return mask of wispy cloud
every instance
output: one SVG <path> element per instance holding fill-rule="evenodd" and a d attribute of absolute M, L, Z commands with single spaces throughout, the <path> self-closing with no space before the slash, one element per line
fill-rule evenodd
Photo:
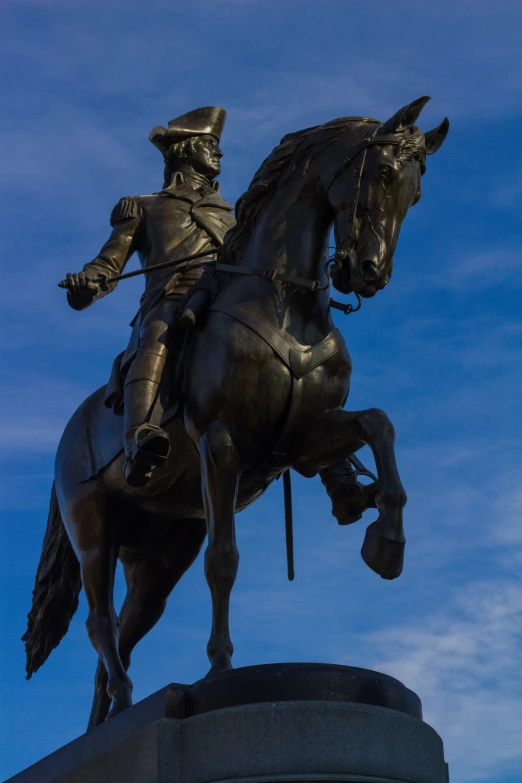
<path fill-rule="evenodd" d="M 509 283 L 510 287 L 520 288 L 520 277 L 519 272 L 522 262 L 522 245 L 491 246 L 486 248 L 466 249 L 450 258 L 437 268 L 415 280 L 415 285 L 431 289 L 440 288 L 451 290 L 461 294 L 469 291 L 474 292 Z"/>
<path fill-rule="evenodd" d="M 3 437 L 1 449 L 7 451 L 20 450 L 26 453 L 29 451 L 47 451 L 56 447 L 63 429 L 59 422 L 54 423 L 46 421 L 44 418 L 36 418 L 25 415 L 22 423 L 5 424 L 2 428 Z"/>
<path fill-rule="evenodd" d="M 55 451 L 68 418 L 91 390 L 88 386 L 82 387 L 81 383 L 76 383 L 67 379 L 54 377 L 38 377 L 34 375 L 30 384 L 12 380 L 9 386 L 10 396 L 3 395 L 2 404 L 0 454 L 5 457 L 9 455 L 18 457 L 25 454 L 28 458 L 35 454 L 51 454 Z"/>
<path fill-rule="evenodd" d="M 385 652 L 373 660 L 375 668 L 386 671 L 404 682 L 423 698 L 424 717 L 443 737 L 452 780 L 462 783 L 469 781 L 490 781 L 493 774 L 498 781 L 501 775 L 519 771 L 522 765 L 521 729 L 522 725 L 522 677 L 520 667 L 520 655 L 522 648 L 522 590 L 519 585 L 494 581 L 472 583 L 456 594 L 451 603 L 420 622 L 395 627 L 368 637 L 369 644 Z"/>
<path fill-rule="evenodd" d="M 495 482 L 491 482 L 490 492 L 491 500 L 491 515 L 490 538 L 491 544 L 497 552 L 506 571 L 519 575 L 522 564 L 522 490 L 520 486 L 520 474 L 518 467 L 514 469 L 508 454 L 502 454 L 499 463 L 500 470 Z"/>
<path fill-rule="evenodd" d="M 52 472 L 33 473 L 27 467 L 27 460 L 23 469 L 19 474 L 13 472 L 10 476 L 9 483 L 4 483 L 0 490 L 0 506 L 4 511 L 23 510 L 40 511 L 49 501 L 51 488 L 54 477 Z M 1 469 L 5 470 L 5 462 Z"/>

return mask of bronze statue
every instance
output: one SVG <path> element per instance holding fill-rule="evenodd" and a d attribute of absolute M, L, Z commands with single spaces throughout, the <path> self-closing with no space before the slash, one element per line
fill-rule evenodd
<path fill-rule="evenodd" d="M 352 366 L 344 341 L 330 319 L 329 277 L 339 291 L 370 298 L 389 283 L 400 227 L 409 208 L 419 200 L 427 156 L 437 151 L 447 136 L 449 121 L 424 134 L 415 123 L 428 98 L 423 97 L 406 106 L 385 123 L 362 117 L 346 117 L 285 136 L 261 166 L 236 208 L 237 226 L 228 233 L 206 287 L 212 302 L 207 313 L 199 316 L 181 363 L 170 363 L 170 346 L 159 392 L 147 386 L 148 416 L 153 395 L 165 400 L 159 407 L 161 420 L 151 422 L 168 435 L 172 448 L 163 463 L 154 451 L 155 469 L 143 487 L 129 486 L 123 465 L 139 461 L 140 442 L 122 454 L 127 427 L 136 425 L 138 418 L 125 421 L 104 405 L 106 387 L 94 392 L 72 416 L 59 445 L 48 523 L 26 635 L 28 677 L 39 668 L 66 633 L 83 583 L 89 607 L 87 630 L 99 657 L 90 727 L 130 706 L 132 685 L 127 673 L 133 648 L 162 616 L 170 592 L 195 558 L 208 534 L 204 569 L 212 597 L 212 628 L 207 649 L 212 671 L 230 668 L 233 650 L 229 632 L 229 600 L 240 559 L 235 540 L 235 514 L 257 499 L 277 477 L 291 467 L 307 478 L 320 474 L 331 496 L 338 521 L 354 522 L 367 507 L 377 506 L 378 518 L 367 529 L 361 554 L 368 566 L 388 580 L 402 573 L 404 542 L 402 511 L 407 499 L 395 463 L 393 425 L 380 409 L 345 412 Z M 133 248 L 134 226 L 148 226 L 148 209 L 174 209 L 175 202 L 166 192 L 117 207 L 116 234 L 126 237 L 128 253 Z M 363 491 L 348 466 L 348 458 L 366 443 L 372 448 L 379 477 L 372 491 Z M 118 556 L 124 565 L 128 591 L 118 620 L 113 604 L 114 573 Z M 156 229 L 165 242 L 154 255 L 138 242 L 145 259 L 160 259 L 168 249 L 168 230 L 161 221 Z M 71 303 L 85 304 L 86 278 L 70 279 Z M 327 242 L 333 222 L 337 249 L 332 270 L 327 254 Z M 132 380 L 157 384 L 158 376 L 137 371 Z M 147 312 L 153 312 L 157 301 L 146 292 Z M 221 201 L 217 207 L 230 224 L 229 210 Z M 183 387 L 172 396 L 169 391 L 181 377 Z M 170 289 L 162 290 L 158 302 L 167 302 Z M 93 288 L 89 299 L 102 294 Z"/>

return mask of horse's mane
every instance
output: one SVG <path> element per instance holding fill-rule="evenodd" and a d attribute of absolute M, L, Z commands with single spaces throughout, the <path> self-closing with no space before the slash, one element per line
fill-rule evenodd
<path fill-rule="evenodd" d="M 312 161 L 328 147 L 336 142 L 342 134 L 352 130 L 353 135 L 361 135 L 361 126 L 380 124 L 377 120 L 365 117 L 342 117 L 321 125 L 312 127 L 286 135 L 263 162 L 252 180 L 247 190 L 236 202 L 236 226 L 228 232 L 224 244 L 219 251 L 219 262 L 230 264 L 239 264 L 246 244 L 258 219 L 278 188 L 290 179 L 297 167 L 301 165 L 304 173 Z M 420 158 L 422 167 L 425 156 L 425 144 L 423 135 L 419 128 L 413 127 L 405 137 L 400 149 L 402 159 Z"/>
<path fill-rule="evenodd" d="M 261 213 L 268 204 L 278 187 L 286 183 L 300 164 L 305 172 L 312 161 L 329 146 L 337 141 L 341 135 L 349 130 L 355 131 L 362 125 L 379 122 L 373 119 L 362 117 L 343 117 L 319 126 L 315 126 L 286 135 L 263 162 L 252 180 L 247 190 L 236 202 L 236 215 L 237 225 L 228 232 L 224 244 L 219 252 L 220 262 L 230 264 L 239 264 L 247 241 Z"/>

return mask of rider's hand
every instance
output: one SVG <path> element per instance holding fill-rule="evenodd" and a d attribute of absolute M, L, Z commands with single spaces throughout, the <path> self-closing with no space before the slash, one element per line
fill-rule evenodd
<path fill-rule="evenodd" d="M 95 297 L 100 288 L 100 283 L 89 277 L 83 271 L 79 273 L 67 273 L 66 278 L 67 284 L 67 288 L 71 293 L 80 295 L 81 296 L 87 296 Z"/>
<path fill-rule="evenodd" d="M 66 278 L 69 303 L 75 309 L 81 309 L 92 303 L 98 295 L 103 284 L 89 277 L 84 271 L 77 273 L 67 273 Z"/>

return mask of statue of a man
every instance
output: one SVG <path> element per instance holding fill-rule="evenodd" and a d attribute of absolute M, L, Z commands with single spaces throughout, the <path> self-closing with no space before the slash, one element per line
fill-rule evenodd
<path fill-rule="evenodd" d="M 219 145 L 226 115 L 223 109 L 215 106 L 197 109 L 170 121 L 167 128 L 156 126 L 151 133 L 149 139 L 162 153 L 165 161 L 165 178 L 163 189 L 155 194 L 121 199 L 111 214 L 112 234 L 95 259 L 84 266 L 82 273 L 67 275 L 68 301 L 75 310 L 82 310 L 114 289 L 116 283 L 105 284 L 95 281 L 100 275 L 109 278 L 120 273 L 133 253 L 137 252 L 143 269 L 167 261 L 175 262 L 172 266 L 146 274 L 146 286 L 129 346 L 118 363 L 117 371 L 124 379 L 125 473 L 129 485 L 136 487 L 147 484 L 154 468 L 164 463 L 170 450 L 168 434 L 158 425 L 150 422 L 157 401 L 162 374 L 168 355 L 171 359 L 180 348 L 182 337 L 177 317 L 180 305 L 208 267 L 213 253 L 222 244 L 225 235 L 235 224 L 231 205 L 220 196 L 216 177 L 220 172 L 221 149 Z M 207 251 L 209 255 L 187 263 L 182 261 L 186 256 Z"/>

